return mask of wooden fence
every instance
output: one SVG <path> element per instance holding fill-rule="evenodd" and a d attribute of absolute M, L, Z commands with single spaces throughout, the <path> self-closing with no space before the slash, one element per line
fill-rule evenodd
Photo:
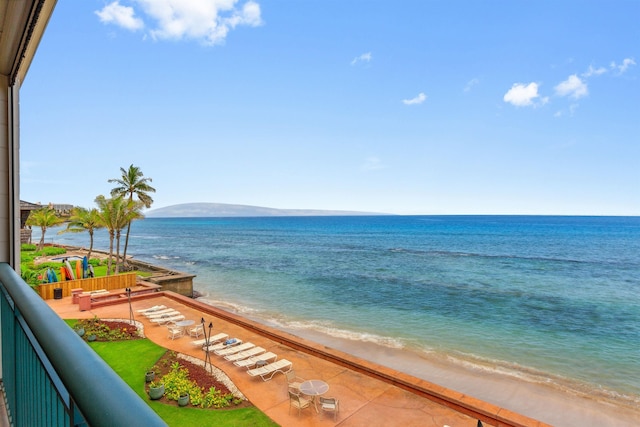
<path fill-rule="evenodd" d="M 134 273 L 125 273 L 116 275 L 83 279 L 65 281 L 43 284 L 39 285 L 39 293 L 42 299 L 54 299 L 54 288 L 61 288 L 63 297 L 72 296 L 71 289 L 82 288 L 84 292 L 89 292 L 103 289 L 109 291 L 119 289 L 130 288 L 136 286 L 137 275 Z"/>

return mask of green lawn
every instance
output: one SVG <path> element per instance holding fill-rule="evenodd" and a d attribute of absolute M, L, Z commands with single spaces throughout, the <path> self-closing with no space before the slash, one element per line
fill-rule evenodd
<path fill-rule="evenodd" d="M 272 427 L 277 425 L 265 415 L 255 407 L 237 409 L 215 410 L 173 406 L 150 400 L 145 390 L 144 374 L 167 350 L 146 339 L 138 340 L 106 342 L 94 342 L 89 344 L 142 399 L 171 426 L 267 426 Z M 71 326 L 76 321 L 67 321 Z"/>

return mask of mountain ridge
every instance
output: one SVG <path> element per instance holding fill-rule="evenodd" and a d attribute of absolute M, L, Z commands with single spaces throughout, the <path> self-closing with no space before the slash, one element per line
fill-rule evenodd
<path fill-rule="evenodd" d="M 214 203 L 201 202 L 199 203 L 188 203 L 178 204 L 150 210 L 144 213 L 147 218 L 176 217 L 257 217 L 280 216 L 358 216 L 381 215 L 392 215 L 385 213 L 333 210 L 297 209 L 280 209 L 249 205 Z"/>

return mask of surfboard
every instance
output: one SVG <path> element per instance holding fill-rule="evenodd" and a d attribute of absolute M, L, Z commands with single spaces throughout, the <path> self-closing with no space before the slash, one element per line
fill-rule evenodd
<path fill-rule="evenodd" d="M 76 278 L 79 279 L 83 278 L 82 277 L 82 263 L 80 260 L 76 260 L 75 269 Z"/>
<path fill-rule="evenodd" d="M 60 270 L 61 281 L 65 281 L 66 279 L 66 267 L 61 265 Z"/>
<path fill-rule="evenodd" d="M 67 260 L 65 263 L 67 270 L 68 278 L 69 276 L 70 280 L 74 280 L 75 278 L 70 262 Z"/>

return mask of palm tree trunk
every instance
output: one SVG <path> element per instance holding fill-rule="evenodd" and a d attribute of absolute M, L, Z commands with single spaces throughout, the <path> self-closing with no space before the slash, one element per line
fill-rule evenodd
<path fill-rule="evenodd" d="M 131 221 L 128 222 L 128 223 L 126 235 L 125 239 L 125 243 L 123 255 L 123 264 L 126 268 L 127 264 L 128 266 L 127 261 L 127 257 L 126 257 L 128 245 L 129 237 L 130 233 Z"/>
<path fill-rule="evenodd" d="M 114 236 L 111 232 L 110 234 L 110 240 L 109 253 L 108 262 L 107 275 L 110 275 L 111 273 L 112 260 L 113 250 L 113 244 Z"/>
<path fill-rule="evenodd" d="M 90 260 L 93 246 L 93 232 L 91 231 L 89 232 L 90 238 L 90 247 L 87 256 L 87 260 Z"/>
<path fill-rule="evenodd" d="M 40 251 L 43 249 L 45 237 L 46 227 L 41 227 L 41 237 L 40 241 L 38 245 L 38 250 Z"/>
<path fill-rule="evenodd" d="M 120 254 L 120 242 L 121 232 L 119 229 L 116 233 L 116 257 L 115 268 L 115 272 L 116 276 L 119 272 Z"/>

